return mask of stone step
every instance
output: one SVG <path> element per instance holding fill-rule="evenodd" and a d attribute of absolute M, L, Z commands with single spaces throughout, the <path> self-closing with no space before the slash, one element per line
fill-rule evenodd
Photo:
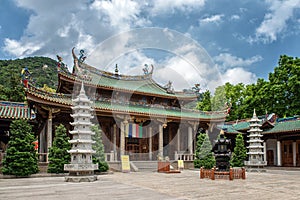
<path fill-rule="evenodd" d="M 131 161 L 134 165 L 135 166 L 138 168 L 138 171 L 156 171 L 157 169 L 157 161 Z"/>

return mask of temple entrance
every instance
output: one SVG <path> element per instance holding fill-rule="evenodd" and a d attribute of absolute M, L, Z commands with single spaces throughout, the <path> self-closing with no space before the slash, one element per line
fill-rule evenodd
<path fill-rule="evenodd" d="M 126 153 L 128 154 L 131 161 L 142 161 L 149 160 L 149 148 L 148 139 L 146 138 L 126 138 L 125 143 L 126 141 Z"/>
<path fill-rule="evenodd" d="M 282 157 L 282 165 L 285 166 L 293 166 L 293 152 L 292 141 L 283 141 L 282 144 L 283 148 L 281 149 L 283 150 Z"/>
<path fill-rule="evenodd" d="M 267 153 L 267 161 L 268 165 L 273 166 L 274 164 L 274 151 L 272 150 L 268 150 Z"/>

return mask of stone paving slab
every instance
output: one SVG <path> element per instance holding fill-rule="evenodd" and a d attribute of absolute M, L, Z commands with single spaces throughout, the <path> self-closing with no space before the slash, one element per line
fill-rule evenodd
<path fill-rule="evenodd" d="M 168 200 L 199 199 L 246 199 L 273 199 L 299 199 L 300 195 L 300 171 L 269 170 L 265 173 L 246 173 L 246 180 L 237 179 L 232 181 L 226 180 L 219 180 L 199 179 L 199 172 L 194 170 L 186 170 L 176 174 L 170 174 L 151 172 L 140 172 L 124 173 L 116 172 L 112 174 L 102 175 L 98 175 L 99 181 L 88 183 L 72 183 L 64 182 L 64 177 L 48 177 L 30 178 L 8 179 L 0 179 L 0 199 L 11 200 L 33 200 L 38 199 L 46 200 L 50 199 L 79 200 L 101 199 L 140 200 L 150 200 L 164 199 Z"/>

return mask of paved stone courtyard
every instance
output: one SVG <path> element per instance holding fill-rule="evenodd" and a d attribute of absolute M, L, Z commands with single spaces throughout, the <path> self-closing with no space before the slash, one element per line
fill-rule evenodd
<path fill-rule="evenodd" d="M 46 200 L 50 199 L 79 200 L 99 199 L 138 200 L 148 200 L 195 199 L 242 199 L 246 200 L 253 199 L 258 199 L 262 200 L 271 199 L 299 199 L 300 195 L 300 171 L 278 170 L 269 170 L 265 173 L 246 172 L 246 180 L 219 180 L 199 179 L 199 172 L 192 170 L 186 170 L 178 174 L 168 174 L 152 172 L 142 172 L 124 173 L 116 172 L 112 174 L 102 175 L 98 176 L 99 180 L 91 183 L 70 183 L 64 182 L 64 177 L 46 177 L 30 178 L 8 179 L 0 179 L 0 199 L 11 200 L 29 200 L 41 199 Z"/>

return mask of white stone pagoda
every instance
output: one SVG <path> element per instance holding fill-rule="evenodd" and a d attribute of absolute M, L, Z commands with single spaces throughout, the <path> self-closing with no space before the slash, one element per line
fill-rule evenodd
<path fill-rule="evenodd" d="M 67 152 L 71 154 L 71 164 L 64 164 L 64 170 L 69 171 L 69 175 L 65 177 L 65 181 L 70 182 L 89 182 L 97 180 L 97 176 L 94 175 L 94 170 L 98 169 L 98 164 L 92 164 L 92 155 L 96 152 L 92 149 L 92 145 L 94 142 L 91 137 L 95 134 L 90 129 L 92 125 L 90 120 L 94 117 L 90 114 L 93 110 L 91 107 L 92 101 L 89 100 L 85 93 L 83 82 L 82 84 L 79 96 L 75 99 L 72 100 L 73 106 L 72 108 L 73 112 L 71 115 L 75 121 L 70 123 L 75 128 L 69 133 L 73 135 L 73 139 L 68 141 L 72 146 L 71 150 Z"/>
<path fill-rule="evenodd" d="M 248 166 L 249 171 L 261 171 L 262 168 L 267 165 L 267 162 L 263 160 L 264 156 L 264 151 L 263 140 L 260 138 L 264 135 L 261 134 L 262 130 L 260 128 L 261 126 L 260 121 L 256 115 L 255 108 L 254 111 L 253 116 L 250 121 L 250 125 L 249 136 L 248 144 L 249 142 L 248 150 L 247 155 L 248 153 L 248 161 L 244 161 L 247 168 Z"/>

